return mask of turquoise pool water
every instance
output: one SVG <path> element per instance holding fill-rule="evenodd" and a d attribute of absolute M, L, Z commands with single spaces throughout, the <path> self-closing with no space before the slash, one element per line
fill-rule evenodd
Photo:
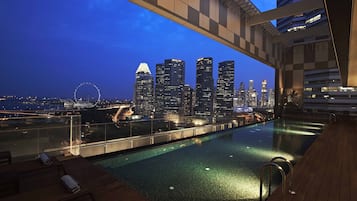
<path fill-rule="evenodd" d="M 230 130 L 196 138 L 189 139 L 127 153 L 95 159 L 94 163 L 102 166 L 118 178 L 125 181 L 152 201 L 182 201 L 251 200 L 257 200 L 259 196 L 259 172 L 261 165 L 276 156 L 282 156 L 290 160 L 295 160 L 301 157 L 307 148 L 322 131 L 324 124 L 318 123 L 276 120 L 269 122 Z"/>

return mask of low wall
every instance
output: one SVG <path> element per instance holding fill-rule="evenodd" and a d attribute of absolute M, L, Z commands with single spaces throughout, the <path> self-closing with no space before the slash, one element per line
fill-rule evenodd
<path fill-rule="evenodd" d="M 220 131 L 238 126 L 231 123 L 226 124 L 222 124 L 208 125 L 198 127 L 188 128 L 178 130 L 174 130 L 165 132 L 156 133 L 152 135 L 137 136 L 125 138 L 116 139 L 91 143 L 81 144 L 79 148 L 79 154 L 84 157 L 87 157 L 100 155 L 114 152 L 132 149 L 140 147 L 158 144 L 165 143 L 173 141 L 202 135 L 214 132 Z"/>

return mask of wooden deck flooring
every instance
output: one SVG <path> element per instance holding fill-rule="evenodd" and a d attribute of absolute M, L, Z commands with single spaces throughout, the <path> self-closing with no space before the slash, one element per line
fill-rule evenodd
<path fill-rule="evenodd" d="M 296 191 L 296 195 L 292 195 L 288 193 L 283 194 L 280 188 L 276 189 L 274 193 L 268 198 L 268 201 L 357 201 L 357 121 L 347 120 L 341 120 L 329 125 L 305 153 L 303 158 L 295 165 L 294 170 L 292 190 Z"/>
<path fill-rule="evenodd" d="M 0 190 L 5 191 L 10 190 L 10 194 L 0 196 L 0 201 L 21 201 L 25 200 L 48 201 L 72 201 L 76 200 L 115 201 L 123 200 L 128 201 L 147 201 L 144 197 L 137 192 L 118 180 L 101 168 L 92 164 L 85 159 L 80 157 L 67 160 L 59 161 L 60 166 L 55 165 L 47 166 L 43 166 L 39 160 L 27 161 L 0 167 Z M 72 194 L 66 190 L 60 180 L 60 177 L 64 174 L 62 168 L 78 182 L 81 188 L 79 193 Z M 11 193 L 11 189 L 4 189 L 5 188 L 16 188 L 18 189 Z M 15 181 L 17 184 L 13 185 Z"/>

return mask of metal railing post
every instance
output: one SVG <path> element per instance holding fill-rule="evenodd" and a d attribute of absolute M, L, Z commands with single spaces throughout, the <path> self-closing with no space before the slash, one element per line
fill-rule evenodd
<path fill-rule="evenodd" d="M 106 143 L 107 139 L 107 125 L 105 122 L 104 127 L 104 140 Z"/>
<path fill-rule="evenodd" d="M 70 119 L 70 140 L 69 138 L 70 144 L 70 152 L 72 155 L 73 149 L 72 151 L 73 141 L 73 117 L 71 114 Z"/>
<path fill-rule="evenodd" d="M 129 130 L 130 134 L 130 137 L 132 137 L 132 124 L 130 120 L 129 122 L 129 126 L 130 132 Z"/>
<path fill-rule="evenodd" d="M 151 118 L 151 136 L 153 133 L 153 129 L 154 131 L 153 126 L 153 118 Z"/>

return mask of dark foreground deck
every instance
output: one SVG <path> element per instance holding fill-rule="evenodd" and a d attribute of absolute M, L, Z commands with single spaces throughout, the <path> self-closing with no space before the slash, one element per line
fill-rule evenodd
<path fill-rule="evenodd" d="M 80 157 L 67 160 L 59 160 L 54 164 L 50 166 L 45 166 L 38 160 L 22 162 L 0 167 L 0 191 L 2 194 L 0 197 L 0 201 L 18 201 L 31 200 L 42 201 L 70 201 L 79 200 L 83 201 L 87 200 L 104 201 L 117 201 L 121 200 L 130 201 L 145 201 L 146 199 L 137 192 L 118 180 L 101 168 L 92 164 L 85 159 Z M 77 180 L 81 188 L 80 192 L 73 194 L 67 191 L 59 178 L 65 173 L 70 175 Z"/>
<path fill-rule="evenodd" d="M 292 190 L 296 191 L 296 195 L 292 195 L 288 193 L 283 194 L 280 187 L 269 197 L 268 201 L 357 201 L 357 121 L 347 120 L 341 120 L 329 125 L 306 152 L 301 160 L 295 165 L 294 170 Z"/>

